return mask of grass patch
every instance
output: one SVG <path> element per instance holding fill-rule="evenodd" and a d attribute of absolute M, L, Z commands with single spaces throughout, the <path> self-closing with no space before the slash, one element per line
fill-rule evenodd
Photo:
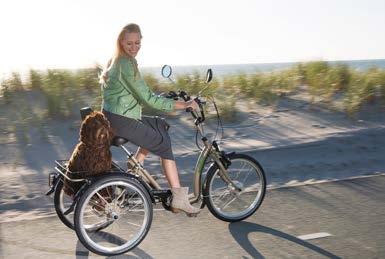
<path fill-rule="evenodd" d="M 385 71 L 377 68 L 373 68 L 366 71 L 355 71 L 344 64 L 332 65 L 324 61 L 313 61 L 315 62 L 300 63 L 290 68 L 282 70 L 262 73 L 258 72 L 251 74 L 241 74 L 214 79 L 201 95 L 214 95 L 218 102 L 219 109 L 225 120 L 233 121 L 237 114 L 237 100 L 244 99 L 253 102 L 268 105 L 274 105 L 281 97 L 290 95 L 299 92 L 299 86 L 307 85 L 300 91 L 307 91 L 310 97 L 310 102 L 315 103 L 319 102 L 330 103 L 337 98 L 342 99 L 343 109 L 347 114 L 352 115 L 360 111 L 364 104 L 378 102 L 385 103 Z M 38 114 L 31 117 L 35 120 L 41 120 L 62 118 L 77 117 L 80 108 L 87 105 L 99 111 L 101 103 L 101 93 L 98 78 L 99 71 L 98 67 L 73 71 L 69 70 L 50 70 L 44 71 L 30 70 L 26 81 L 24 83 L 19 73 L 14 72 L 0 83 L 0 104 L 1 110 L 12 107 L 18 111 L 12 111 L 19 115 L 14 117 L 20 119 L 31 114 L 31 110 Z M 175 78 L 176 86 L 166 80 L 160 80 L 152 74 L 147 74 L 143 76 L 146 82 L 158 93 L 173 90 L 183 90 L 192 95 L 196 95 L 206 87 L 205 80 L 206 75 L 195 71 L 191 74 L 180 75 Z M 30 90 L 39 93 L 40 99 L 34 101 L 27 98 Z M 40 105 L 39 109 L 33 109 L 35 105 Z M 145 108 L 148 113 L 155 112 Z"/>

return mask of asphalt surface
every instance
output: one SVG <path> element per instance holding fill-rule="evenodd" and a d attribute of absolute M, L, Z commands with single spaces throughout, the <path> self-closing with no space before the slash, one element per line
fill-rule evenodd
<path fill-rule="evenodd" d="M 215 219 L 206 208 L 197 218 L 188 218 L 181 214 L 176 215 L 165 211 L 156 210 L 150 232 L 142 243 L 132 251 L 126 254 L 111 258 L 385 258 L 385 175 L 376 175 L 362 178 L 269 190 L 261 207 L 254 215 L 242 222 L 232 224 Z M 74 232 L 65 227 L 56 216 L 39 219 L 1 223 L 0 228 L 0 258 L 102 258 L 85 249 L 78 240 Z M 303 240 L 298 237 L 314 233 L 328 233 L 330 236 L 309 240 Z"/>

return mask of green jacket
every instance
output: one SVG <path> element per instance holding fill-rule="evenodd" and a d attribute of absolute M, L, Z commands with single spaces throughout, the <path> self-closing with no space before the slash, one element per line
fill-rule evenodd
<path fill-rule="evenodd" d="M 155 94 L 152 91 L 147 85 L 141 76 L 137 68 L 136 59 L 123 56 L 116 59 L 108 72 L 108 78 L 104 84 L 102 84 L 103 108 L 105 110 L 116 114 L 121 115 L 135 119 L 141 119 L 142 107 L 145 106 L 149 106 L 157 110 L 168 112 L 174 111 L 175 101 Z"/>

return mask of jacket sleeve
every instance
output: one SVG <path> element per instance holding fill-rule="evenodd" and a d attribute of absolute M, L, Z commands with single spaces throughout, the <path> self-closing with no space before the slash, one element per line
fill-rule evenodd
<path fill-rule="evenodd" d="M 157 110 L 168 112 L 174 111 L 175 101 L 170 99 L 157 95 L 148 87 L 146 83 L 142 78 L 138 78 L 135 74 L 135 66 L 132 61 L 126 58 L 122 58 L 119 63 L 119 80 L 126 90 L 132 93 L 137 100 L 140 104 L 149 106 Z"/>

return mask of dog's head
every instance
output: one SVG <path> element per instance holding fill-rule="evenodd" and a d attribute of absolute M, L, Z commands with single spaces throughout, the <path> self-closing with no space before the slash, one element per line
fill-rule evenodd
<path fill-rule="evenodd" d="M 79 140 L 87 145 L 92 146 L 109 146 L 113 137 L 113 132 L 110 126 L 109 122 L 101 112 L 93 112 L 85 118 L 82 123 L 80 130 L 80 136 Z"/>

